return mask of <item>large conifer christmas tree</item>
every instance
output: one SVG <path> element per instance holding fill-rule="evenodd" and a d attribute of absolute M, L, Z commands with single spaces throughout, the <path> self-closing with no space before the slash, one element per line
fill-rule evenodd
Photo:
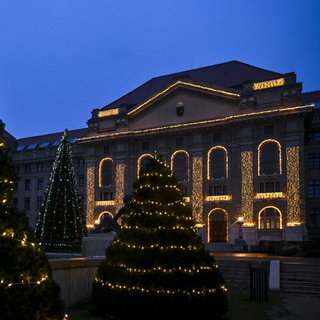
<path fill-rule="evenodd" d="M 46 190 L 42 206 L 39 213 L 36 229 L 36 235 L 39 240 L 43 242 L 47 251 L 74 252 L 81 252 L 81 239 L 87 234 L 84 215 L 75 178 L 74 167 L 72 157 L 72 149 L 70 144 L 68 131 L 65 130 L 58 148 L 51 175 Z"/>
<path fill-rule="evenodd" d="M 11 206 L 11 199 L 16 178 L 11 161 L 8 155 L 8 149 L 3 138 L 4 126 L 0 119 L 0 319 L 11 320 L 19 319 L 30 320 L 45 320 L 62 319 L 63 309 L 62 302 L 59 296 L 59 287 L 51 278 L 51 269 L 41 246 L 37 244 L 33 238 L 33 233 L 27 226 L 26 217 L 24 213 Z"/>
<path fill-rule="evenodd" d="M 213 319 L 222 319 L 227 310 L 227 298 L 223 279 L 214 260 L 206 250 L 197 232 L 191 209 L 183 200 L 183 193 L 169 167 L 158 157 L 153 157 L 145 169 L 140 171 L 139 177 L 134 184 L 134 191 L 131 202 L 123 216 L 123 224 L 111 246 L 106 250 L 106 260 L 99 266 L 93 287 L 93 301 L 100 311 L 113 316 L 117 319 L 128 319 L 132 317 L 139 319 L 185 319 L 209 317 Z"/>

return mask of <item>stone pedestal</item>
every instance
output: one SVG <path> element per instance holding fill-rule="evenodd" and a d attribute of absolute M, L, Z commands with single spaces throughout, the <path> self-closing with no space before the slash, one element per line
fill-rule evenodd
<path fill-rule="evenodd" d="M 303 241 L 303 230 L 301 226 L 287 226 L 285 230 L 284 239 L 286 241 Z"/>
<path fill-rule="evenodd" d="M 105 251 L 116 235 L 116 233 L 112 232 L 108 233 L 106 233 L 88 234 L 88 236 L 83 238 L 82 241 L 82 255 L 85 257 L 98 257 L 105 256 Z"/>
<path fill-rule="evenodd" d="M 247 245 L 256 245 L 258 242 L 258 238 L 257 231 L 255 227 L 242 227 L 243 238 L 245 241 Z"/>

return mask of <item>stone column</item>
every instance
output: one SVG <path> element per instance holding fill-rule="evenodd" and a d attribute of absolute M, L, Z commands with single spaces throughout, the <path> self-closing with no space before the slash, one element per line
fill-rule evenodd
<path fill-rule="evenodd" d="M 87 210 L 86 211 L 86 219 L 87 227 L 88 225 L 93 227 L 95 219 L 94 215 L 95 201 L 95 162 L 89 162 L 87 163 L 86 174 L 87 178 L 86 185 Z"/>
<path fill-rule="evenodd" d="M 193 155 L 192 162 L 192 170 L 193 174 L 192 179 L 192 207 L 193 215 L 196 220 L 198 224 L 203 224 L 203 158 L 201 153 L 197 153 Z"/>
<path fill-rule="evenodd" d="M 115 201 L 115 213 L 116 213 L 122 208 L 124 204 L 123 200 L 125 195 L 125 173 L 126 165 L 123 160 L 117 160 L 116 165 L 116 175 L 115 182 L 116 186 Z"/>

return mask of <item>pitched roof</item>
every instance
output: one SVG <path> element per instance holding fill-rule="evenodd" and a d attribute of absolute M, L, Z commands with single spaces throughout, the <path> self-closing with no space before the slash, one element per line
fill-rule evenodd
<path fill-rule="evenodd" d="M 164 90 L 168 85 L 174 81 L 182 79 L 189 79 L 193 81 L 202 83 L 213 84 L 224 87 L 235 88 L 239 87 L 243 82 L 252 80 L 254 82 L 264 81 L 273 79 L 284 76 L 282 74 L 255 67 L 238 61 L 231 61 L 210 66 L 180 72 L 153 78 L 125 95 L 106 106 L 101 110 L 119 107 L 120 105 L 125 104 L 133 106 L 146 100 L 157 92 Z"/>
<path fill-rule="evenodd" d="M 59 132 L 50 134 L 29 137 L 18 139 L 18 143 L 20 146 L 25 145 L 37 144 L 46 142 L 50 142 L 52 143 L 56 141 L 61 139 L 63 132 Z M 68 130 L 70 139 L 86 137 L 88 134 L 88 128 L 81 128 L 83 129 L 69 130 L 69 132 Z"/>

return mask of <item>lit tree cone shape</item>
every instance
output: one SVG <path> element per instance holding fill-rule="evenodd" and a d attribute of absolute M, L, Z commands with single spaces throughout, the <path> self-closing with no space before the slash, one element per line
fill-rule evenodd
<path fill-rule="evenodd" d="M 106 250 L 106 260 L 99 266 L 93 287 L 93 300 L 99 310 L 107 315 L 113 316 L 117 319 L 127 319 L 134 317 L 141 319 L 185 319 L 206 317 L 210 314 L 213 319 L 222 319 L 227 309 L 227 303 L 226 290 L 222 276 L 214 260 L 205 249 L 203 243 L 198 235 L 191 209 L 184 201 L 182 190 L 169 166 L 158 157 L 151 157 L 149 163 L 139 172 L 139 177 L 134 184 L 134 190 L 130 204 L 123 215 L 122 225 L 111 246 Z"/>
<path fill-rule="evenodd" d="M 11 200 L 13 189 L 17 179 L 14 173 L 12 163 L 8 155 L 8 149 L 2 135 L 3 134 L 4 126 L 0 119 L 0 319 L 13 320 L 17 319 L 34 320 L 62 320 L 63 308 L 62 301 L 59 296 L 59 287 L 52 279 L 50 265 L 43 251 L 42 246 L 37 243 L 33 238 L 33 232 L 30 232 L 26 222 L 26 217 L 24 213 L 19 211 L 11 205 Z"/>
<path fill-rule="evenodd" d="M 73 251 L 71 252 L 81 251 L 81 240 L 86 234 L 85 220 L 82 207 L 80 201 L 79 194 L 75 177 L 72 155 L 72 150 L 67 129 L 65 130 L 58 149 L 51 174 L 44 197 L 43 203 L 39 213 L 36 229 L 36 235 L 39 240 L 44 243 L 47 251 Z"/>

